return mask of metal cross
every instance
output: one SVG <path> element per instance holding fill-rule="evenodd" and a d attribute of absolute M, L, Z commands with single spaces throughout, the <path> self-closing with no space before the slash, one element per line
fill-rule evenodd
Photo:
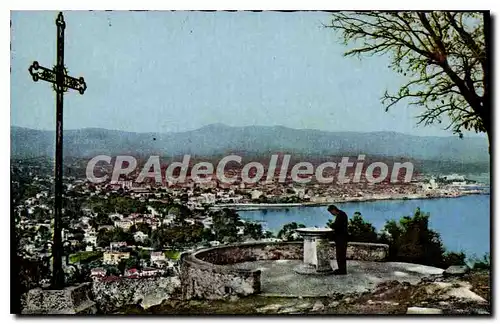
<path fill-rule="evenodd" d="M 63 163 L 63 94 L 69 88 L 77 90 L 80 94 L 84 94 L 87 87 L 83 77 L 75 78 L 68 76 L 64 63 L 64 38 L 65 22 L 62 12 L 60 12 L 55 22 L 57 27 L 57 61 L 56 66 L 52 69 L 43 67 L 36 61 L 29 67 L 29 71 L 34 81 L 43 80 L 52 83 L 56 92 L 56 139 L 55 162 L 55 189 L 54 212 L 54 231 L 52 251 L 53 261 L 53 272 L 51 284 L 53 289 L 62 289 L 65 284 L 65 279 L 62 267 L 63 246 L 61 233 L 62 227 L 62 195 L 63 187 L 62 185 Z"/>

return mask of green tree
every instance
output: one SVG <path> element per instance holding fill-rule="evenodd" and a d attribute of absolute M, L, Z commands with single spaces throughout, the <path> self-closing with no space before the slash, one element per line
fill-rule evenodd
<path fill-rule="evenodd" d="M 80 242 L 82 242 L 84 238 L 84 234 L 79 232 L 75 232 L 77 233 L 74 233 L 73 238 L 74 239 Z"/>
<path fill-rule="evenodd" d="M 185 223 L 169 226 L 163 229 L 163 234 L 165 237 L 165 243 L 172 247 L 177 248 L 181 248 L 187 246 L 191 246 L 195 245 L 203 240 L 204 228 L 202 224 L 198 223 L 191 224 Z"/>
<path fill-rule="evenodd" d="M 151 241 L 153 249 L 157 250 L 162 249 L 166 246 L 177 248 L 182 248 L 188 246 L 192 246 L 202 241 L 204 233 L 204 228 L 202 224 L 198 223 L 191 224 L 187 223 L 179 223 L 160 227 L 152 232 Z"/>
<path fill-rule="evenodd" d="M 48 227 L 44 226 L 40 226 L 38 230 L 39 234 L 40 234 L 41 238 L 40 240 L 43 242 L 51 242 L 52 240 L 52 232 Z"/>
<path fill-rule="evenodd" d="M 166 240 L 166 236 L 164 231 L 164 227 L 160 227 L 152 231 L 151 238 L 151 244 L 152 248 L 156 250 L 160 250 L 164 247 Z"/>
<path fill-rule="evenodd" d="M 481 259 L 477 258 L 478 257 L 471 258 L 472 268 L 478 270 L 487 270 L 491 269 L 491 258 L 489 253 L 485 253 Z"/>
<path fill-rule="evenodd" d="M 43 222 L 45 220 L 50 218 L 48 212 L 49 211 L 38 206 L 35 206 L 33 209 L 33 218 L 39 222 Z"/>
<path fill-rule="evenodd" d="M 370 223 L 364 220 L 360 212 L 355 212 L 352 218 L 349 219 L 348 226 L 349 240 L 355 242 L 369 242 L 374 243 L 378 242 L 378 235 L 374 226 Z M 333 228 L 334 220 L 330 220 L 326 223 L 328 227 Z"/>
<path fill-rule="evenodd" d="M 133 235 L 130 231 L 125 232 L 122 228 L 116 227 L 110 232 L 111 234 L 111 238 L 112 242 L 127 242 L 127 244 L 134 244 L 135 242 L 134 237 L 133 239 Z"/>
<path fill-rule="evenodd" d="M 124 273 L 127 268 L 127 259 L 121 259 L 118 263 L 117 267 L 119 271 L 120 274 L 123 275 L 124 275 Z"/>
<path fill-rule="evenodd" d="M 151 235 L 151 226 L 150 226 L 146 223 L 140 223 L 136 225 L 136 230 L 139 231 L 140 231 L 148 235 Z"/>
<path fill-rule="evenodd" d="M 138 243 L 138 245 L 145 247 L 152 247 L 152 241 L 150 237 L 149 237 L 147 238 L 146 238 L 141 242 Z"/>
<path fill-rule="evenodd" d="M 281 230 L 277 233 L 279 234 L 276 236 L 284 241 L 300 241 L 301 239 L 300 235 L 296 234 L 296 229 L 301 228 L 305 228 L 305 224 L 299 224 L 295 222 L 285 224 Z"/>
<path fill-rule="evenodd" d="M 127 244 L 133 244 L 135 243 L 132 232 L 126 232 L 122 229 L 117 227 L 111 230 L 102 229 L 98 232 L 97 237 L 97 245 L 101 247 L 106 247 L 112 242 L 127 242 Z"/>
<path fill-rule="evenodd" d="M 100 247 L 104 247 L 109 246 L 112 240 L 112 231 L 104 230 L 106 229 L 102 229 L 98 232 L 97 237 L 97 245 Z"/>
<path fill-rule="evenodd" d="M 204 228 L 201 235 L 202 237 L 202 241 L 209 242 L 215 240 L 215 236 L 210 228 Z"/>
<path fill-rule="evenodd" d="M 443 258 L 441 266 L 442 268 L 446 268 L 452 265 L 466 265 L 466 256 L 464 252 L 446 252 L 443 254 Z"/>
<path fill-rule="evenodd" d="M 92 229 L 97 230 L 99 225 L 98 225 L 97 221 L 93 218 L 89 220 L 89 224 Z"/>
<path fill-rule="evenodd" d="M 168 214 L 172 214 L 175 215 L 178 220 L 183 221 L 183 220 L 192 216 L 192 211 L 186 206 L 182 204 L 172 204 L 168 210 Z"/>
<path fill-rule="evenodd" d="M 119 268 L 112 266 L 114 267 L 111 267 L 107 268 L 107 274 L 111 276 L 118 276 L 122 274 L 122 273 Z"/>
<path fill-rule="evenodd" d="M 145 250 L 139 250 L 138 253 L 138 259 L 143 259 L 148 260 L 150 259 L 151 251 Z"/>
<path fill-rule="evenodd" d="M 102 225 L 113 225 L 113 221 L 109 218 L 109 216 L 103 213 L 98 213 L 96 218 L 95 221 L 99 226 Z"/>
<path fill-rule="evenodd" d="M 418 207 L 413 216 L 403 216 L 398 223 L 392 220 L 387 222 L 384 228 L 384 234 L 381 239 L 390 245 L 389 254 L 389 259 L 400 261 L 440 267 L 445 267 L 444 256 L 445 251 L 439 234 L 428 227 L 430 214 L 422 212 Z"/>
<path fill-rule="evenodd" d="M 214 234 L 216 240 L 223 242 L 234 242 L 238 240 L 238 226 L 242 226 L 243 224 L 235 210 L 226 208 L 217 211 L 212 214 L 212 230 Z"/>
<path fill-rule="evenodd" d="M 263 238 L 263 232 L 262 225 L 258 223 L 252 222 L 245 222 L 244 224 L 244 228 L 243 235 L 244 235 L 253 239 L 256 240 Z"/>
<path fill-rule="evenodd" d="M 126 269 L 136 268 L 140 268 L 140 263 L 138 258 L 134 256 L 130 256 L 130 258 L 126 259 L 125 260 L 125 265 Z"/>
<path fill-rule="evenodd" d="M 263 233 L 263 237 L 266 238 L 273 238 L 274 236 L 273 232 L 267 230 Z"/>
<path fill-rule="evenodd" d="M 346 52 L 345 56 L 374 55 L 387 55 L 391 58 L 388 66 L 409 80 L 395 93 L 386 92 L 381 99 L 387 109 L 401 102 L 425 108 L 418 118 L 418 123 L 426 125 L 442 122 L 446 115 L 447 128 L 462 136 L 462 130 L 472 130 L 476 132 L 486 132 L 491 143 L 491 123 L 490 80 L 488 76 L 490 69 L 490 61 L 487 55 L 486 35 L 489 23 L 489 13 L 461 12 L 389 12 L 370 11 L 366 12 L 338 12 L 333 14 L 331 24 L 327 26 L 341 32 L 345 44 L 354 46 Z"/>

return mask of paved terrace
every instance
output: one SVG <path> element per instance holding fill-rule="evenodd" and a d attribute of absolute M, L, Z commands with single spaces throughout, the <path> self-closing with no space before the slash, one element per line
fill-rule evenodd
<path fill-rule="evenodd" d="M 332 274 L 298 274 L 294 268 L 303 263 L 304 255 L 303 242 L 280 242 L 276 243 L 254 242 L 214 247 L 186 253 L 181 256 L 181 271 L 182 293 L 184 299 L 225 299 L 231 296 L 246 296 L 258 294 L 270 296 L 293 296 L 312 297 L 365 292 L 372 290 L 381 282 L 394 280 L 415 283 L 425 276 L 441 274 L 443 269 L 415 264 L 395 262 L 386 262 L 389 246 L 382 244 L 349 242 L 347 252 L 347 261 L 348 275 L 336 276 Z M 335 244 L 330 241 L 330 246 L 325 252 L 326 259 L 331 265 L 333 269 L 337 268 L 335 257 Z"/>
<path fill-rule="evenodd" d="M 406 281 L 412 283 L 416 283 L 423 277 L 435 274 L 441 274 L 443 269 L 415 264 L 396 262 L 380 262 L 351 260 L 347 261 L 348 274 L 343 276 L 327 275 L 303 275 L 295 272 L 293 268 L 300 264 L 302 260 L 264 260 L 260 261 L 246 262 L 227 265 L 233 269 L 246 270 L 261 270 L 261 294 L 267 296 L 299 296 L 306 297 L 329 296 L 335 294 L 342 294 L 357 293 L 372 290 L 378 283 L 389 280 Z M 333 269 L 337 267 L 335 259 L 331 263 Z"/>

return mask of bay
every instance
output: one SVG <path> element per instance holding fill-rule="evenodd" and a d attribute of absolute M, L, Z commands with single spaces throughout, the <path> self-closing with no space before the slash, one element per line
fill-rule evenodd
<path fill-rule="evenodd" d="M 378 232 L 383 228 L 387 220 L 399 220 L 402 216 L 412 215 L 418 206 L 424 213 L 430 213 L 429 226 L 440 234 L 444 245 L 447 250 L 457 252 L 462 251 L 466 253 L 467 257 L 481 257 L 486 253 L 490 253 L 490 195 L 469 195 L 456 198 L 422 199 L 408 200 L 385 200 L 361 202 L 338 203 L 338 207 L 343 210 L 351 217 L 356 212 L 360 212 L 365 220 L 371 222 Z M 325 227 L 328 220 L 332 218 L 324 206 L 318 207 L 308 207 L 271 208 L 267 209 L 237 211 L 241 218 L 250 221 L 256 221 L 262 223 L 264 229 L 277 233 L 286 223 L 295 222 L 310 226 Z"/>

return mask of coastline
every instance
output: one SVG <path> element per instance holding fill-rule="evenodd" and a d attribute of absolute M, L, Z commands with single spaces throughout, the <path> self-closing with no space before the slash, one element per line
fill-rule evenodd
<path fill-rule="evenodd" d="M 295 207 L 312 207 L 327 206 L 331 204 L 355 202 L 365 202 L 389 200 L 404 200 L 427 199 L 456 198 L 472 195 L 491 195 L 487 192 L 478 190 L 474 191 L 460 192 L 451 194 L 447 193 L 438 193 L 416 194 L 408 195 L 404 194 L 394 195 L 379 195 L 360 197 L 346 197 L 332 198 L 322 197 L 322 201 L 318 201 L 295 203 L 240 203 L 218 204 L 211 206 L 210 209 L 214 209 L 229 208 L 242 211 L 247 210 L 277 209 Z"/>

